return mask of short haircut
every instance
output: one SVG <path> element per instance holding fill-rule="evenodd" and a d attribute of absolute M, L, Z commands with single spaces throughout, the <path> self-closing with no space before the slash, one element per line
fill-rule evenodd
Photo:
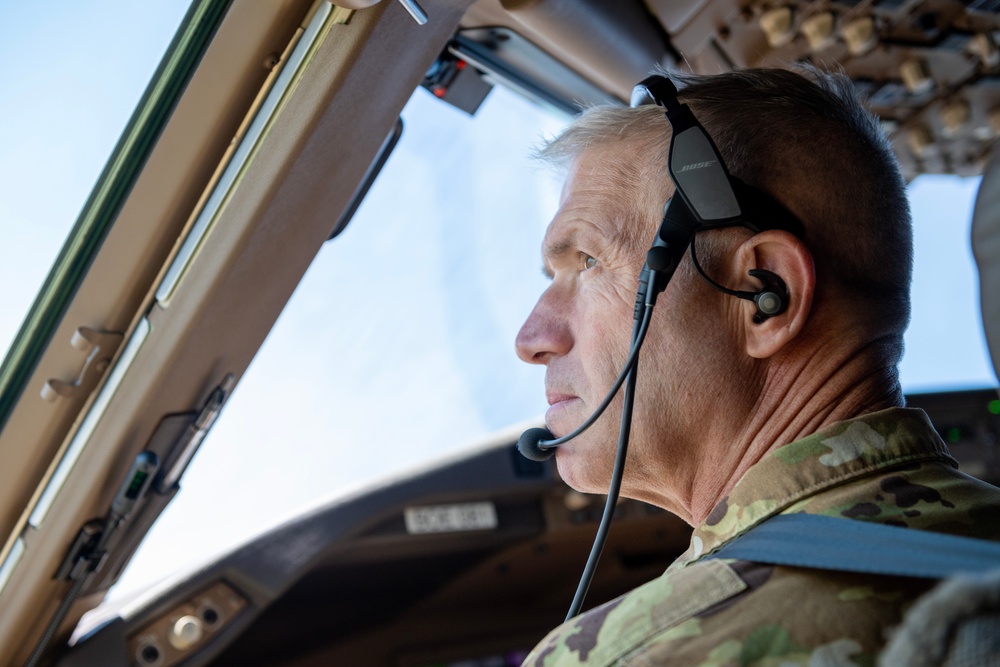
<path fill-rule="evenodd" d="M 912 265 L 912 225 L 904 182 L 895 156 L 876 117 L 860 102 L 848 77 L 811 68 L 788 69 L 743 69 L 710 76 L 668 73 L 680 89 L 680 100 L 688 105 L 716 144 L 731 173 L 751 185 L 764 190 L 792 211 L 805 225 L 804 241 L 814 256 L 819 291 L 836 285 L 865 304 L 870 319 L 900 339 L 911 314 L 909 292 Z M 657 161 L 660 174 L 667 180 L 666 155 L 670 130 L 661 108 L 651 105 L 633 109 L 606 106 L 588 109 L 571 126 L 537 152 L 542 160 L 563 166 L 592 145 L 625 140 L 640 140 L 651 149 L 637 160 Z"/>

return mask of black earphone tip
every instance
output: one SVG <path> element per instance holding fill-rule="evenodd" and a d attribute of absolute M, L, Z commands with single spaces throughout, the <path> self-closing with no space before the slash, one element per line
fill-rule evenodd
<path fill-rule="evenodd" d="M 547 460 L 553 456 L 556 448 L 542 449 L 539 443 L 543 440 L 550 440 L 554 439 L 554 435 L 546 429 L 542 428 L 532 428 L 522 433 L 517 444 L 517 448 L 520 454 L 530 460 L 541 462 Z"/>
<path fill-rule="evenodd" d="M 754 294 L 753 300 L 758 310 L 754 321 L 759 324 L 768 318 L 782 313 L 788 308 L 789 297 L 786 285 L 782 278 L 773 272 L 763 269 L 752 269 L 748 271 L 749 275 L 761 281 L 763 285 L 762 289 Z"/>

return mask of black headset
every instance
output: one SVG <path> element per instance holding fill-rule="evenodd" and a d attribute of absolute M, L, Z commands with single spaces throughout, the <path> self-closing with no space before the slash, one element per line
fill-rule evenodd
<path fill-rule="evenodd" d="M 695 270 L 714 288 L 726 294 L 754 302 L 757 310 L 752 320 L 758 324 L 785 311 L 789 302 L 788 288 L 778 275 L 765 269 L 751 269 L 748 274 L 762 283 L 762 289 L 755 292 L 731 289 L 721 285 L 707 275 L 697 259 L 695 237 L 698 232 L 742 225 L 755 233 L 768 229 L 782 229 L 802 238 L 805 230 L 800 221 L 771 196 L 731 175 L 710 136 L 696 119 L 687 105 L 679 102 L 677 87 L 665 76 L 650 76 L 633 88 L 631 107 L 654 103 L 663 108 L 673 131 L 668 160 L 668 171 L 675 185 L 675 195 L 665 204 L 663 219 L 652 248 L 648 253 L 644 273 L 651 268 L 659 273 L 656 284 L 648 287 L 661 292 L 689 246 Z"/>

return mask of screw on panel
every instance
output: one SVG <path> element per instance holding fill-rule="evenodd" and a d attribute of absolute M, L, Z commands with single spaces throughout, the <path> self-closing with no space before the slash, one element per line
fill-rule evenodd
<path fill-rule="evenodd" d="M 266 70 L 272 70 L 280 63 L 281 59 L 280 54 L 276 53 L 271 53 L 264 59 L 263 64 L 263 68 Z"/>

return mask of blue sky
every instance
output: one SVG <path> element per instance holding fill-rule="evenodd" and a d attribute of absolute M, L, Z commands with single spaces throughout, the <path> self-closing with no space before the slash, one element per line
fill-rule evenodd
<path fill-rule="evenodd" d="M 908 190 L 914 216 L 915 268 L 911 292 L 914 308 L 906 339 L 907 350 L 901 368 L 901 378 L 906 391 L 921 391 L 996 385 L 996 378 L 990 366 L 982 325 L 979 302 L 978 275 L 971 257 L 970 227 L 974 200 L 980 179 L 949 176 L 917 178 Z"/>
<path fill-rule="evenodd" d="M 539 270 L 538 243 L 557 200 L 558 184 L 528 161 L 529 146 L 563 122 L 512 94 L 497 90 L 474 120 L 419 91 L 403 113 L 406 128 L 402 142 L 348 230 L 321 251 L 184 479 L 182 492 L 161 519 L 124 580 L 128 588 L 166 573 L 181 552 L 192 558 L 215 551 L 312 501 L 459 451 L 478 438 L 508 424 L 542 415 L 545 407 L 540 370 L 517 362 L 512 338 L 545 284 Z M 104 0 L 90 3 L 4 4 L 0 12 L 0 53 L 10 66 L 0 96 L 0 269 L 0 348 L 6 349 L 185 10 L 186 1 L 144 3 Z M 907 391 L 996 385 L 985 351 L 968 232 L 977 179 L 919 178 L 910 189 L 917 243 L 914 312 L 901 373 Z M 392 307 L 372 309 L 372 294 L 393 294 Z"/>

